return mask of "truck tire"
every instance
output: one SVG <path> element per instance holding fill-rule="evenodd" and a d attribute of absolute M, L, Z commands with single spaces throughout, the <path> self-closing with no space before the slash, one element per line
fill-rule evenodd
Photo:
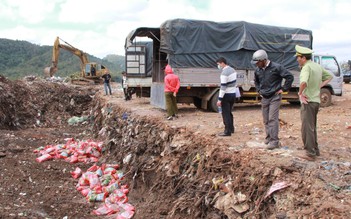
<path fill-rule="evenodd" d="M 218 101 L 219 91 L 217 91 L 211 98 L 208 104 L 208 109 L 209 111 L 218 112 L 217 101 Z"/>
<path fill-rule="evenodd" d="M 332 99 L 331 91 L 327 88 L 322 88 L 320 94 L 321 103 L 320 104 L 321 107 L 327 107 L 331 105 Z"/>

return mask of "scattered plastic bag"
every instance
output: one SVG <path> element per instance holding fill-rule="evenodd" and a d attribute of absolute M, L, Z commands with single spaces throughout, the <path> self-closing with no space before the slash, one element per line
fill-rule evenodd
<path fill-rule="evenodd" d="M 264 198 L 264 199 L 271 195 L 274 192 L 282 189 L 287 187 L 291 185 L 291 184 L 288 183 L 283 181 L 284 182 L 278 182 L 273 184 L 267 192 L 267 193 Z"/>
<path fill-rule="evenodd" d="M 108 215 L 116 213 L 118 211 L 116 211 L 112 209 L 106 204 L 105 204 L 101 206 L 97 209 L 92 212 L 96 215 Z"/>
<path fill-rule="evenodd" d="M 82 171 L 79 167 L 75 167 L 77 168 L 72 172 L 71 173 L 72 177 L 76 179 L 80 177 L 82 175 Z"/>
<path fill-rule="evenodd" d="M 45 161 L 55 158 L 49 154 L 43 154 L 43 155 L 37 158 L 36 157 L 36 161 L 38 161 L 40 163 L 44 161 Z"/>
<path fill-rule="evenodd" d="M 73 118 L 72 116 L 69 120 L 68 118 L 68 124 L 71 125 L 75 125 L 83 122 L 88 120 L 88 117 L 86 116 L 79 117 L 75 116 Z"/>

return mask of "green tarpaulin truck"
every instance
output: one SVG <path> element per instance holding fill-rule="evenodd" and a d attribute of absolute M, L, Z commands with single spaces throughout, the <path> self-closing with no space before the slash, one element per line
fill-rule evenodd
<path fill-rule="evenodd" d="M 291 90 L 283 94 L 283 100 L 293 103 L 299 102 L 297 93 L 299 85 L 299 67 L 295 56 L 295 45 L 301 45 L 312 49 L 312 31 L 298 28 L 281 27 L 251 23 L 243 21 L 229 22 L 217 22 L 197 20 L 175 19 L 166 21 L 156 28 L 141 27 L 134 30 L 127 36 L 125 45 L 126 53 L 126 69 L 129 79 L 129 87 L 139 96 L 149 96 L 152 104 L 165 109 L 163 88 L 164 68 L 169 63 L 180 79 L 181 85 L 177 98 L 178 103 L 193 103 L 196 107 L 212 111 L 218 111 L 216 106 L 220 81 L 220 72 L 217 68 L 216 59 L 221 56 L 226 58 L 229 65 L 235 68 L 237 72 L 237 82 L 241 95 L 240 101 L 247 102 L 257 102 L 261 99 L 255 89 L 254 80 L 254 67 L 250 61 L 254 52 L 259 49 L 263 49 L 268 52 L 269 59 L 282 65 L 293 73 L 295 79 Z M 331 55 L 321 55 L 315 54 L 313 60 L 321 64 L 334 75 L 333 81 L 321 89 L 322 106 L 327 106 L 331 104 L 332 95 L 342 95 L 342 84 L 343 80 L 340 67 L 335 57 Z M 143 41 L 141 37 L 147 37 L 150 41 Z"/>

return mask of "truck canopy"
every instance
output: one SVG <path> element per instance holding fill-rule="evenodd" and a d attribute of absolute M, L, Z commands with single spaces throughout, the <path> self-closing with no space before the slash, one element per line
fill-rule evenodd
<path fill-rule="evenodd" d="M 297 69 L 298 65 L 295 56 L 295 45 L 300 45 L 312 49 L 312 31 L 298 28 L 291 28 L 257 24 L 242 21 L 230 22 L 218 22 L 194 20 L 182 19 L 168 20 L 161 24 L 160 29 L 160 51 L 168 54 L 169 63 L 174 67 L 184 68 L 191 67 L 198 67 L 211 68 L 216 67 L 216 59 L 221 56 L 225 57 L 230 65 L 238 69 L 253 69 L 254 67 L 250 62 L 253 54 L 256 50 L 261 49 L 265 50 L 268 54 L 270 60 L 280 63 L 288 69 Z"/>
<path fill-rule="evenodd" d="M 140 27 L 136 29 L 131 31 L 126 38 L 125 45 L 125 49 L 126 49 L 132 45 L 135 38 L 138 37 L 147 37 L 155 41 L 159 42 L 160 40 L 160 28 L 142 27 Z"/>

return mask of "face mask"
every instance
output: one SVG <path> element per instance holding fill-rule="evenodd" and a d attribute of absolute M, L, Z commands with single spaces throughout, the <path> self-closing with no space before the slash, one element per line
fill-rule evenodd
<path fill-rule="evenodd" d="M 217 65 L 217 68 L 220 70 L 223 68 L 219 65 Z"/>

